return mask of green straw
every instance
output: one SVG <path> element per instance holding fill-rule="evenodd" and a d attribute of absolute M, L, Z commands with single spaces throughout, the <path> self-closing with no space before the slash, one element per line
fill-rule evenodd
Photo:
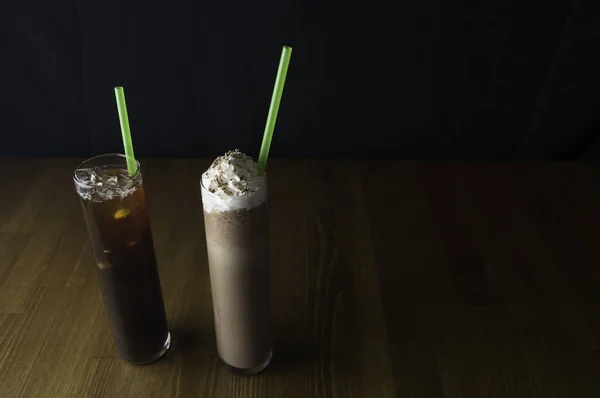
<path fill-rule="evenodd" d="M 124 148 L 129 176 L 133 176 L 137 171 L 137 164 L 135 159 L 131 135 L 124 91 L 123 87 L 118 86 L 114 88 L 120 123 Z"/>
<path fill-rule="evenodd" d="M 283 91 L 287 73 L 292 51 L 292 47 L 284 46 L 282 50 L 278 71 L 273 92 L 261 147 L 258 162 L 257 171 L 259 176 L 262 176 L 264 173 L 269 152 L 280 103 Z"/>

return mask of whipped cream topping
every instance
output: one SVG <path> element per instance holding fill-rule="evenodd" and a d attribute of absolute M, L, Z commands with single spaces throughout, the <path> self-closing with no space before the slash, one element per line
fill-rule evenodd
<path fill-rule="evenodd" d="M 264 176 L 257 176 L 257 163 L 249 156 L 236 149 L 217 158 L 202 176 L 202 185 L 208 193 L 203 190 L 202 195 L 205 211 L 209 212 L 216 211 L 224 211 L 255 207 L 266 201 L 266 180 Z"/>

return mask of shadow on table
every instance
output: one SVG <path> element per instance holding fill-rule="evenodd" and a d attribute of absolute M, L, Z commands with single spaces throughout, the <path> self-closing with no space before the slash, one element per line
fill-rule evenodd
<path fill-rule="evenodd" d="M 279 339 L 274 342 L 273 353 L 273 357 L 269 366 L 265 369 L 264 373 L 270 373 L 289 372 L 309 366 L 311 361 L 313 349 L 308 341 Z M 210 329 L 210 334 L 206 331 L 200 331 L 196 328 L 192 327 L 183 327 L 175 327 L 171 330 L 172 340 L 171 347 L 165 356 L 165 358 L 180 356 L 197 355 L 202 355 L 206 353 L 207 349 L 216 355 L 216 344 L 214 338 L 213 331 Z"/>
<path fill-rule="evenodd" d="M 171 329 L 171 346 L 165 357 L 184 355 L 182 356 L 193 355 L 197 355 L 205 351 L 207 345 L 214 345 L 214 338 L 210 339 L 208 336 L 195 328 L 189 327 L 176 327 Z"/>
<path fill-rule="evenodd" d="M 294 369 L 305 367 L 311 361 L 312 355 L 312 346 L 306 341 L 297 341 L 278 341 L 274 342 L 273 355 L 270 365 L 266 368 L 266 372 L 288 372 Z"/>

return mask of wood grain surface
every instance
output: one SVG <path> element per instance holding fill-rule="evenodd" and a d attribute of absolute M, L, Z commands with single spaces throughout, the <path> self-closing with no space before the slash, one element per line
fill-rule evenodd
<path fill-rule="evenodd" d="M 130 366 L 116 355 L 94 267 L 82 213 L 70 176 L 79 159 L 0 159 L 0 397 L 374 397 L 600 397 L 600 166 L 570 163 L 418 163 L 401 161 L 315 160 L 272 160 L 269 166 L 269 200 L 271 231 L 272 314 L 275 338 L 274 360 L 262 374 L 246 378 L 226 372 L 216 358 L 210 289 L 198 181 L 211 160 L 153 159 L 142 162 L 167 316 L 178 345 L 168 357 L 148 366 Z"/>

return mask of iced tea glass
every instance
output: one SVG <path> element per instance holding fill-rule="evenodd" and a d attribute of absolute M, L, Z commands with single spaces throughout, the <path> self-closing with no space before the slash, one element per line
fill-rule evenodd
<path fill-rule="evenodd" d="M 96 265 L 96 269 L 118 354 L 123 360 L 136 364 L 143 364 L 155 361 L 166 353 L 171 343 L 171 338 L 167 323 L 144 190 L 139 163 L 135 174 L 129 177 L 125 155 L 105 154 L 83 161 L 74 172 L 75 187 L 80 197 Z"/>

